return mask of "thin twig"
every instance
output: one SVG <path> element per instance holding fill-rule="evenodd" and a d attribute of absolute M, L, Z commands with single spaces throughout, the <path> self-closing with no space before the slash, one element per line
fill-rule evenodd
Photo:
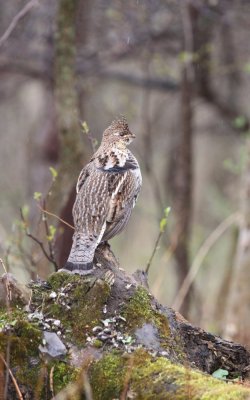
<path fill-rule="evenodd" d="M 9 371 L 10 359 L 10 349 L 11 343 L 10 345 L 9 330 L 7 333 L 8 339 L 6 349 L 6 366 L 7 364 L 6 372 L 4 390 L 4 399 L 7 399 L 7 395 L 9 382 L 10 370 Z M 12 295 L 11 288 L 9 280 L 9 277 L 7 273 L 7 269 L 2 259 L 3 258 L 0 258 L 0 262 L 6 274 L 5 286 L 6 290 L 6 306 L 7 312 L 9 315 L 11 311 L 10 307 L 10 303 L 12 299 Z"/>
<path fill-rule="evenodd" d="M 10 333 L 11 332 L 7 331 L 7 335 L 8 339 L 6 349 L 6 366 L 7 364 L 5 380 L 4 393 L 4 399 L 7 399 L 9 383 L 10 373 L 9 364 L 10 366 L 10 356 L 11 346 L 10 337 Z"/>
<path fill-rule="evenodd" d="M 31 8 L 38 5 L 39 4 L 38 0 L 32 0 L 26 4 L 18 13 L 13 19 L 7 29 L 1 37 L 0 40 L 0 48 L 4 43 L 10 36 L 16 27 L 20 19 L 21 19 L 29 12 Z"/>
<path fill-rule="evenodd" d="M 1 354 L 0 353 L 0 357 L 6 368 L 9 372 L 11 378 L 16 390 L 19 400 L 23 400 L 23 397 L 18 385 L 18 384 L 11 370 L 8 366 L 5 360 Z"/>
<path fill-rule="evenodd" d="M 86 122 L 79 120 L 82 131 L 87 137 L 91 145 L 92 151 L 94 153 L 96 152 L 97 148 L 98 141 L 97 140 L 92 134 L 89 130 L 88 126 L 87 126 Z M 83 125 L 86 124 L 86 126 Z"/>
<path fill-rule="evenodd" d="M 134 362 L 134 358 L 132 355 L 131 358 L 129 360 L 128 366 L 124 381 L 123 390 L 120 396 L 120 400 L 126 400 L 129 388 L 129 384 L 130 382 L 133 369 Z"/>
<path fill-rule="evenodd" d="M 158 235 L 157 239 L 155 243 L 153 251 L 149 260 L 147 264 L 145 272 L 148 274 L 152 261 L 158 248 L 158 245 L 162 236 L 162 234 L 165 232 L 160 231 Z"/>
<path fill-rule="evenodd" d="M 57 219 L 64 224 L 71 228 L 71 229 L 75 230 L 74 226 L 73 226 L 55 214 L 47 210 L 44 209 L 40 206 L 41 205 L 37 203 L 38 208 L 45 214 L 49 215 L 56 218 Z"/>
<path fill-rule="evenodd" d="M 84 370 L 83 375 L 83 381 L 84 389 L 84 393 L 86 400 L 93 400 L 93 395 L 92 390 L 87 373 Z"/>
<path fill-rule="evenodd" d="M 206 256 L 212 247 L 217 241 L 227 230 L 230 226 L 238 221 L 240 217 L 240 213 L 236 212 L 228 217 L 220 223 L 212 233 L 208 237 L 202 245 L 199 250 L 191 266 L 189 271 L 184 280 L 180 289 L 177 294 L 172 306 L 177 312 L 182 305 L 189 290 L 189 289 L 193 282 Z"/>
<path fill-rule="evenodd" d="M 7 274 L 7 270 L 5 265 L 2 259 L 3 258 L 0 258 L 0 262 L 6 274 Z"/>
<path fill-rule="evenodd" d="M 0 399 L 2 400 L 6 399 L 6 398 L 4 391 L 5 381 L 4 372 L 4 368 L 5 370 L 4 364 L 0 358 Z"/>
<path fill-rule="evenodd" d="M 47 240 L 49 249 L 49 255 L 52 260 L 53 260 L 53 264 L 55 268 L 55 272 L 56 271 L 59 269 L 57 264 L 55 260 L 53 244 L 49 239 L 50 232 L 49 229 L 47 218 L 43 212 L 43 218 L 44 222 L 45 230 L 47 236 Z M 44 210 L 46 210 L 46 201 L 44 198 L 43 205 Z"/>
<path fill-rule="evenodd" d="M 51 394 L 54 398 L 54 388 L 53 375 L 55 367 L 56 366 L 52 366 L 51 371 L 50 369 L 49 380 Z"/>
<path fill-rule="evenodd" d="M 178 240 L 177 235 L 173 235 L 173 237 L 170 244 L 165 251 L 163 257 L 161 258 L 164 262 L 167 265 L 170 261 L 174 255 L 178 244 Z M 160 285 L 161 286 L 164 282 L 162 276 L 162 274 L 158 274 L 153 284 L 152 288 L 152 292 L 155 293 L 155 294 L 159 292 Z"/>
<path fill-rule="evenodd" d="M 47 259 L 49 261 L 52 263 L 54 263 L 54 260 L 52 259 L 51 258 L 44 247 L 43 242 L 42 242 L 37 238 L 30 233 L 27 227 L 27 223 L 23 215 L 22 209 L 20 209 L 21 218 L 24 224 L 25 228 L 25 232 L 28 237 L 29 237 L 39 245 L 44 255 Z"/>

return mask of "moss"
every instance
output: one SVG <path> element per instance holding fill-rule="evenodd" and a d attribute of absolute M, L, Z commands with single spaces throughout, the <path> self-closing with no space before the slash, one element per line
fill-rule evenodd
<path fill-rule="evenodd" d="M 101 340 L 97 339 L 93 342 L 93 346 L 97 348 L 101 348 L 103 346 L 103 342 Z"/>
<path fill-rule="evenodd" d="M 0 328 L 9 327 L 8 330 L 0 333 L 0 353 L 5 354 L 8 347 L 9 349 L 11 367 L 15 369 L 15 375 L 19 383 L 29 387 L 35 393 L 37 399 L 41 399 L 45 398 L 46 384 L 46 380 L 53 366 L 53 378 L 54 392 L 57 393 L 69 383 L 76 380 L 78 373 L 77 369 L 61 361 L 54 361 L 47 365 L 44 364 L 39 357 L 39 352 L 38 348 L 42 338 L 42 333 L 35 323 L 27 321 L 27 315 L 23 311 L 17 310 L 0 314 Z"/>
<path fill-rule="evenodd" d="M 150 322 L 155 324 L 158 329 L 160 338 L 164 340 L 163 347 L 168 346 L 168 339 L 170 332 L 168 321 L 164 315 L 157 312 L 152 307 L 150 295 L 147 290 L 140 286 L 138 287 L 133 296 L 125 307 L 123 313 L 123 314 L 127 321 L 127 325 L 130 329 L 130 331 L 134 331 L 137 328 L 141 327 L 145 323 Z"/>
<path fill-rule="evenodd" d="M 70 299 L 70 304 L 68 309 L 63 303 L 59 303 L 58 299 L 49 299 L 49 296 L 45 301 L 45 309 L 46 315 L 60 320 L 63 327 L 70 331 L 68 335 L 73 343 L 78 344 L 84 344 L 87 333 L 101 320 L 103 307 L 107 300 L 110 293 L 110 288 L 107 283 L 99 279 L 88 278 L 77 275 L 73 275 L 62 273 L 58 273 L 51 275 L 48 281 L 51 286 L 52 290 L 56 291 L 63 288 L 67 288 L 68 296 Z"/>
<path fill-rule="evenodd" d="M 232 400 L 237 399 L 241 400 L 249 398 L 250 393 L 250 389 L 235 384 L 225 383 L 202 373 L 172 363 L 164 357 L 154 358 L 148 354 L 145 350 L 141 349 L 126 358 L 122 354 L 116 353 L 107 354 L 99 361 L 92 365 L 90 372 L 90 378 L 95 400 L 103 399 L 104 400 L 119 397 L 127 382 L 129 382 L 129 387 L 134 399 L 141 400 L 155 400 L 159 399 L 184 400 L 188 399 L 199 400 Z"/>
<path fill-rule="evenodd" d="M 38 356 L 38 347 L 41 342 L 42 335 L 40 330 L 35 326 L 37 325 L 31 323 L 26 320 L 24 314 L 21 312 L 14 312 L 9 314 L 2 314 L 0 318 L 1 321 L 5 326 L 10 325 L 10 330 L 6 333 L 0 333 L 0 352 L 6 353 L 5 352 L 9 343 L 10 347 L 10 357 L 11 365 L 15 366 L 20 364 L 20 362 L 23 362 L 25 358 Z"/>
<path fill-rule="evenodd" d="M 1 327 L 5 326 L 6 331 L 3 330 L 0 334 L 0 351 L 2 354 L 6 354 L 7 350 L 9 351 L 11 368 L 15 368 L 15 375 L 19 383 L 27 385 L 33 390 L 36 386 L 41 367 L 41 361 L 39 358 L 39 352 L 38 347 L 41 342 L 42 334 L 35 323 L 27 322 L 27 315 L 22 311 L 16 309 L 9 313 L 2 313 L 0 316 L 0 323 Z"/>
<path fill-rule="evenodd" d="M 149 293 L 142 287 L 140 286 L 135 292 L 133 296 L 128 302 L 129 303 L 125 306 L 123 314 L 126 319 L 128 327 L 129 327 L 133 330 L 136 328 L 141 327 L 145 322 L 149 322 L 153 320 L 153 315 Z"/>
<path fill-rule="evenodd" d="M 52 290 L 56 291 L 61 288 L 66 286 L 67 284 L 72 283 L 80 283 L 80 284 L 86 280 L 86 278 L 76 274 L 70 274 L 66 272 L 61 272 L 59 273 L 54 273 L 50 275 L 47 281 L 47 283 L 51 286 Z"/>
<path fill-rule="evenodd" d="M 125 378 L 125 372 L 124 367 L 125 361 L 119 353 L 114 352 L 108 354 L 90 368 L 90 382 L 94 395 L 94 400 L 108 400 L 118 398 L 121 392 L 123 383 Z"/>
<path fill-rule="evenodd" d="M 53 384 L 55 395 L 70 383 L 76 381 L 77 378 L 80 370 L 63 362 L 55 362 L 51 364 L 50 363 L 49 369 L 53 368 Z"/>

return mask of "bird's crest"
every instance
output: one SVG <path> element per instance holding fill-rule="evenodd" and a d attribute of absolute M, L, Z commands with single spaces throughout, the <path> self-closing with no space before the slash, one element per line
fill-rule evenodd
<path fill-rule="evenodd" d="M 114 120 L 113 120 L 108 129 L 109 129 L 114 132 L 115 131 L 122 131 L 129 132 L 129 129 L 127 121 L 125 116 L 122 115 Z"/>

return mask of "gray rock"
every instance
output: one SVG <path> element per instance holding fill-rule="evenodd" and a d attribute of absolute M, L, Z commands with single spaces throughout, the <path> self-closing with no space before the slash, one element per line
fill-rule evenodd
<path fill-rule="evenodd" d="M 145 323 L 141 328 L 139 328 L 135 331 L 135 335 L 140 344 L 141 344 L 155 351 L 157 351 L 161 350 L 161 347 L 159 339 L 158 331 L 156 327 L 149 323 Z"/>
<path fill-rule="evenodd" d="M 43 334 L 43 344 L 45 345 L 39 345 L 39 350 L 42 355 L 46 357 L 55 358 L 61 358 L 66 355 L 67 351 L 66 347 L 57 335 L 56 333 L 52 332 L 44 331 Z"/>

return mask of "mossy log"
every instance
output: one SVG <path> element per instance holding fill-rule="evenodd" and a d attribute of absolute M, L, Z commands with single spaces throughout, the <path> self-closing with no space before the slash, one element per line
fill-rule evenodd
<path fill-rule="evenodd" d="M 15 283 L 5 276 L 0 283 L 1 301 L 6 294 L 7 304 L 1 303 L 0 324 L 0 376 L 2 384 L 0 398 L 4 398 L 4 388 L 7 381 L 7 399 L 20 399 L 20 392 L 24 399 L 86 400 L 139 399 L 250 399 L 250 388 L 244 383 L 249 367 L 250 353 L 241 345 L 226 341 L 191 325 L 179 314 L 157 302 L 148 289 L 145 275 L 141 271 L 129 277 L 120 267 L 109 248 L 106 244 L 98 248 L 95 261 L 96 266 L 92 275 L 82 276 L 60 272 L 52 274 L 46 282 L 40 281 L 30 283 L 30 296 L 20 296 L 20 286 L 15 294 Z M 210 374 L 219 369 L 228 371 L 227 382 L 213 378 Z M 49 342 L 48 338 L 53 336 L 53 342 Z"/>

